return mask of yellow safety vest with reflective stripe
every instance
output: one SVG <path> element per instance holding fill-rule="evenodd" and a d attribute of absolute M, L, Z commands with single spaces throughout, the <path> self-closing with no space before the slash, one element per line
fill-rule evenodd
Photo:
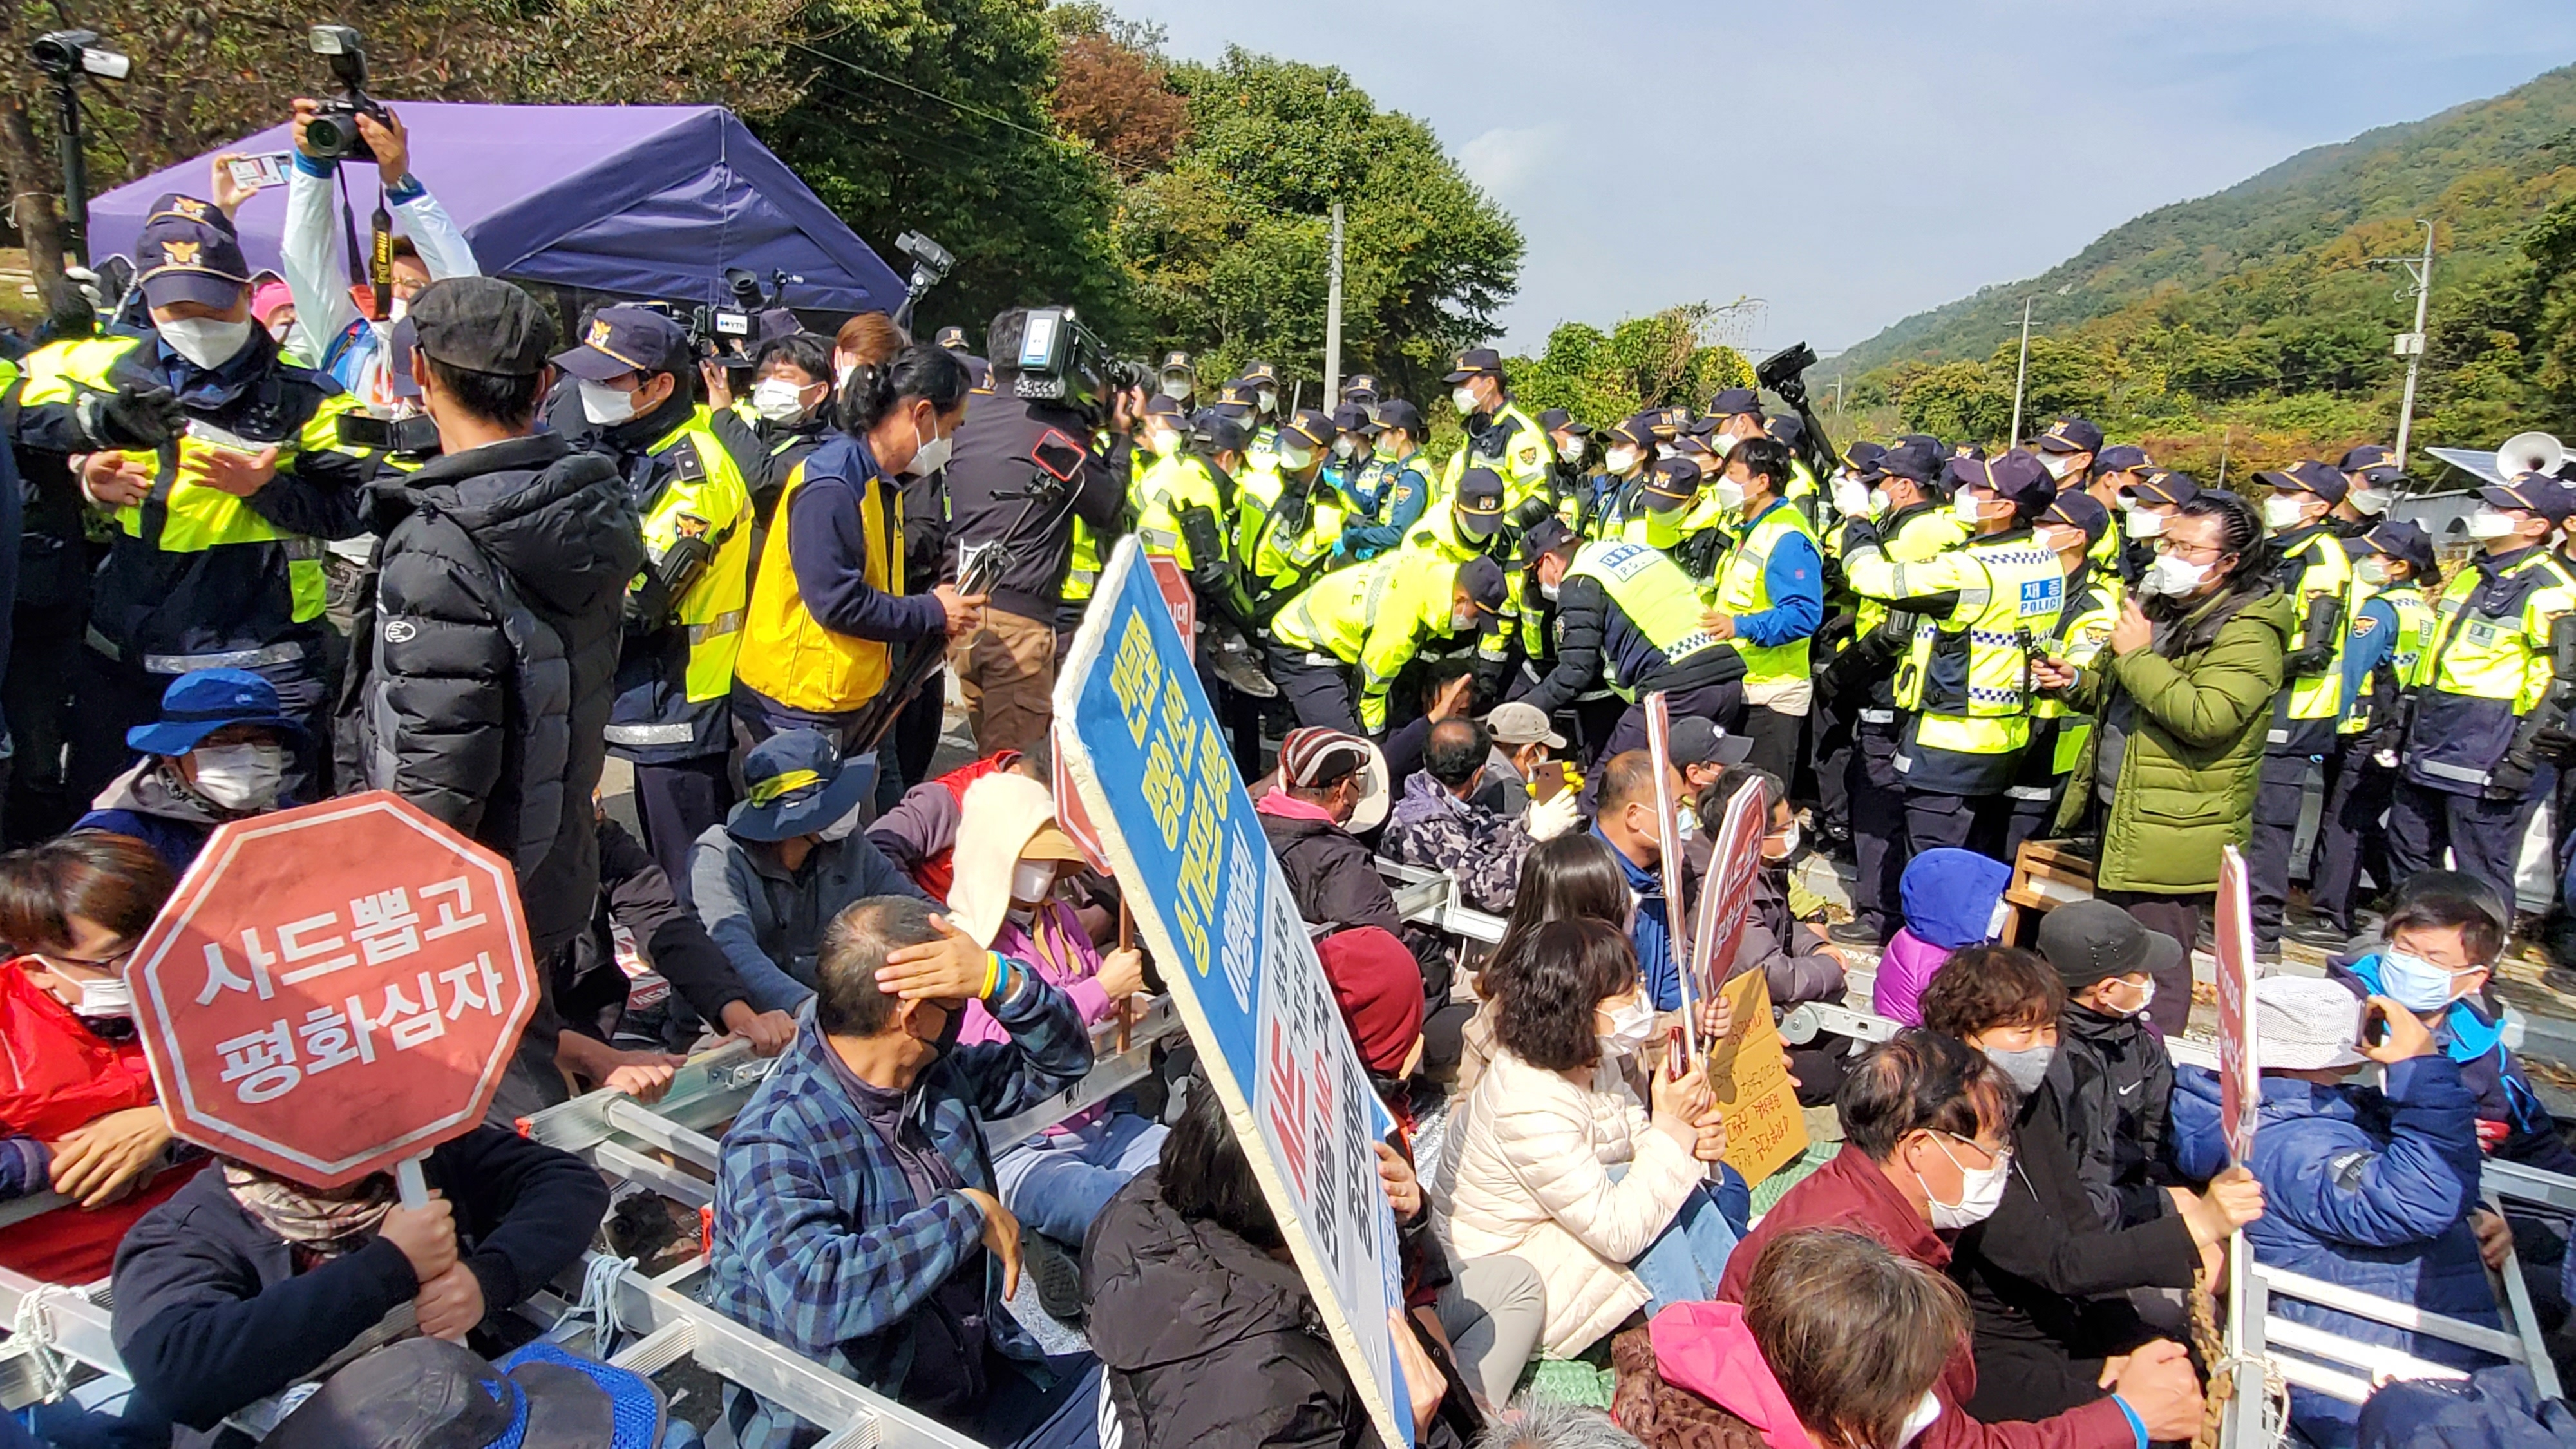
<path fill-rule="evenodd" d="M 1505 487 L 1504 506 L 1507 513 L 1531 496 L 1549 496 L 1553 490 L 1552 442 L 1532 416 L 1508 398 L 1492 417 L 1496 427 L 1507 420 L 1516 424 L 1505 444 L 1502 457 L 1480 463 L 1501 476 Z M 1453 497 L 1474 450 L 1473 439 L 1465 440 L 1446 462 L 1441 475 L 1441 497 Z"/>
<path fill-rule="evenodd" d="M 1676 663 L 1718 642 L 1705 623 L 1706 606 L 1697 587 L 1680 566 L 1660 550 L 1634 543 L 1618 541 L 1586 543 L 1577 552 L 1565 576 L 1595 579 L 1611 602 L 1668 662 Z M 1624 699 L 1635 700 L 1634 682 L 1611 677 L 1605 681 Z M 1605 650 L 1605 670 L 1614 667 Z"/>
<path fill-rule="evenodd" d="M 2552 636 L 2559 620 L 2576 608 L 2576 577 L 2545 547 L 2533 547 L 2489 578 L 2483 558 L 2457 569 L 2437 607 L 2428 646 L 2419 666 L 2420 687 L 2401 767 L 2410 780 L 2450 793 L 2484 793 L 2520 718 L 2539 704 L 2555 680 Z"/>
<path fill-rule="evenodd" d="M 1188 452 L 1174 452 L 1151 465 L 1138 485 L 1136 531 L 1142 547 L 1148 552 L 1171 556 L 1187 574 L 1197 567 L 1180 528 L 1180 516 L 1189 506 L 1205 507 L 1215 522 L 1221 542 L 1226 530 L 1222 497 L 1209 464 Z"/>
<path fill-rule="evenodd" d="M 83 388 L 95 392 L 114 392 L 115 388 L 109 374 L 117 362 L 141 343 L 139 337 L 110 335 L 56 341 L 28 353 L 18 365 L 26 384 L 20 395 L 22 405 L 33 406 L 71 402 Z"/>
<path fill-rule="evenodd" d="M 881 691 L 890 673 L 891 645 L 833 631 L 819 623 L 802 597 L 787 536 L 793 503 L 806 481 L 806 461 L 796 463 L 779 497 L 772 538 L 757 562 L 734 671 L 740 682 L 780 705 L 822 715 L 859 710 Z M 860 571 L 867 585 L 892 596 L 904 594 L 903 519 L 899 496 L 890 502 L 887 480 L 875 477 L 859 491 L 860 534 L 867 544 Z"/>
<path fill-rule="evenodd" d="M 1793 457 L 1791 464 L 1791 475 L 1784 488 L 1782 496 L 1792 500 L 1819 495 L 1822 490 L 1814 472 L 1803 459 Z"/>
<path fill-rule="evenodd" d="M 1815 546 L 1815 533 L 1800 510 L 1784 500 L 1776 501 L 1754 521 L 1748 533 L 1727 556 L 1718 573 L 1712 603 L 1717 612 L 1736 618 L 1766 611 L 1775 606 L 1767 590 L 1767 564 L 1769 555 L 1786 536 L 1801 535 Z M 1744 684 L 1749 688 L 1787 683 L 1811 677 L 1811 639 L 1805 636 L 1777 646 L 1757 645 L 1740 636 L 1729 642 L 1745 662 Z"/>
<path fill-rule="evenodd" d="M 1287 481 L 1274 470 L 1253 474 L 1254 483 L 1238 493 L 1240 532 L 1236 543 L 1237 557 L 1249 559 L 1251 572 L 1260 585 L 1274 589 L 1300 586 L 1298 581 L 1318 569 L 1340 539 L 1347 515 L 1335 489 L 1318 483 L 1310 493 L 1304 526 L 1290 533 L 1274 526 L 1275 509 Z"/>
<path fill-rule="evenodd" d="M 1936 505 L 1925 506 L 1907 517 L 1883 543 L 1883 552 L 1891 562 L 1905 564 L 1927 562 L 1943 553 L 1963 546 L 1969 535 L 1952 510 Z M 1855 639 L 1866 639 L 1888 620 L 1890 610 L 1884 601 L 1860 595 L 1855 612 Z"/>
<path fill-rule="evenodd" d="M 1419 555 L 1398 551 L 1370 563 L 1328 573 L 1289 600 L 1271 621 L 1270 634 L 1284 647 L 1360 667 L 1363 681 L 1358 713 L 1362 726 L 1374 734 L 1385 727 L 1387 690 L 1427 637 L 1452 634 L 1457 564 L 1434 564 Z"/>
<path fill-rule="evenodd" d="M 2302 627 L 2315 600 L 2329 596 L 2348 609 L 2354 571 L 2340 537 L 2320 528 L 2299 546 L 2289 558 L 2306 561 L 2294 598 L 2296 620 Z M 2338 718 L 2343 712 L 2343 666 L 2350 619 L 2336 631 L 2329 662 L 2319 674 L 2289 680 L 2286 719 L 2297 721 Z M 2301 641 L 2293 635 L 2294 648 Z"/>
<path fill-rule="evenodd" d="M 1896 563 L 1877 550 L 1864 549 L 1847 562 L 1847 573 L 1854 592 L 1891 601 L 1954 593 L 1957 599 L 1946 618 L 1918 617 L 1911 647 L 1894 680 L 1893 695 L 1898 707 L 1919 712 L 1914 739 L 1920 747 L 1958 754 L 1992 756 L 2015 752 L 2027 744 L 2030 718 L 2029 663 L 2041 640 L 2053 634 L 2064 598 L 2066 577 L 2056 556 L 2023 531 L 1968 545 L 1921 563 Z"/>
<path fill-rule="evenodd" d="M 2124 521 L 2127 514 L 2115 506 L 2109 510 L 2109 521 L 2100 538 L 2094 541 L 2087 550 L 2087 558 L 2100 570 L 2113 575 L 2118 573 L 2125 542 Z"/>
<path fill-rule="evenodd" d="M 1067 574 L 1061 589 L 1061 598 L 1068 603 L 1086 602 L 1094 594 L 1102 566 L 1097 537 L 1087 521 L 1077 516 L 1073 521 Z"/>
<path fill-rule="evenodd" d="M 752 499 L 733 457 L 710 426 L 711 411 L 701 403 L 687 420 L 647 449 L 655 457 L 685 449 L 642 518 L 649 569 L 658 567 L 670 548 L 683 537 L 705 537 L 714 544 L 714 557 L 674 602 L 674 622 L 685 630 L 689 653 L 685 677 L 686 698 L 693 704 L 721 699 L 730 692 L 743 636 L 750 585 Z M 780 548 L 768 551 L 786 564 L 788 550 Z"/>
<path fill-rule="evenodd" d="M 2084 597 L 2067 599 L 2045 650 L 2052 659 L 2080 670 L 2091 663 L 2105 646 L 2122 609 L 2125 591 L 2116 573 L 2091 568 Z M 2074 770 L 2095 723 L 2090 715 L 2057 695 L 2037 695 L 2031 700 L 2031 717 L 2058 720 L 2052 762 L 2053 773 L 2064 775 Z"/>

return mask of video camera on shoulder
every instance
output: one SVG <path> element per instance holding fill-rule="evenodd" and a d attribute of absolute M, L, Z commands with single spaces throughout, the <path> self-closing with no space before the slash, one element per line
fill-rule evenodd
<path fill-rule="evenodd" d="M 1143 364 L 1114 357 L 1105 343 L 1078 320 L 1075 310 L 1067 305 L 1029 308 L 1024 315 L 1016 347 L 1006 354 L 997 349 L 996 364 L 1010 375 L 1012 394 L 1025 400 L 1055 402 L 1096 423 L 1106 417 L 1110 400 L 1119 391 L 1146 386 L 1151 378 Z"/>
<path fill-rule="evenodd" d="M 723 272 L 728 290 L 728 303 L 695 307 L 683 321 L 698 356 L 730 372 L 747 372 L 755 366 L 759 317 L 763 312 L 784 307 L 786 285 L 805 279 L 776 269 L 766 287 L 753 271 L 731 266 Z"/>
<path fill-rule="evenodd" d="M 328 58 L 330 69 L 342 87 L 342 95 L 322 102 L 318 113 L 306 124 L 305 146 L 322 159 L 351 159 L 374 163 L 377 158 L 354 122 L 359 115 L 371 116 L 381 124 L 390 119 L 382 105 L 364 92 L 367 72 L 362 36 L 354 28 L 341 25 L 316 25 L 309 29 L 310 50 Z"/>

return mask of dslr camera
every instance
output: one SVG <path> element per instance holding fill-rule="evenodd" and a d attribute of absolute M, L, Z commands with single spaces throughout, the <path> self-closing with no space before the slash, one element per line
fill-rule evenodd
<path fill-rule="evenodd" d="M 355 123 L 357 117 L 364 114 L 384 123 L 390 120 L 382 105 L 364 92 L 367 73 L 362 37 L 354 28 L 340 25 L 314 25 L 308 33 L 311 51 L 327 57 L 331 71 L 343 89 L 341 95 L 321 102 L 318 114 L 307 124 L 304 141 L 311 152 L 322 159 L 351 159 L 374 163 L 377 159 Z"/>
<path fill-rule="evenodd" d="M 1143 364 L 1114 357 L 1103 340 L 1081 323 L 1070 306 L 1044 306 L 1026 310 L 1016 348 L 998 361 L 1010 374 L 1013 395 L 1026 400 L 1055 402 L 1096 422 L 1107 417 L 1110 400 L 1119 392 L 1149 385 L 1151 377 Z"/>

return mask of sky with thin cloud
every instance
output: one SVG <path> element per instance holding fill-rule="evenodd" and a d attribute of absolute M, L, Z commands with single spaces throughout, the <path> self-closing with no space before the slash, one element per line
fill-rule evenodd
<path fill-rule="evenodd" d="M 1561 320 L 1607 323 L 1681 301 L 1751 301 L 1742 345 L 1767 348 L 1803 338 L 1830 353 L 1916 311 L 2045 270 L 2114 225 L 2159 205 L 2220 190 L 2305 148 L 2499 93 L 2576 58 L 2576 2 L 2548 0 L 1827 0 L 1759 6 L 1688 0 L 1471 0 L 1463 5 L 1397 0 L 1116 0 L 1119 14 L 1165 25 L 1172 54 L 1213 61 L 1228 44 L 1343 68 L 1380 104 L 1427 120 L 1464 168 L 1518 219 L 1528 244 L 1518 297 L 1500 316 L 1513 350 L 1534 350 Z"/>

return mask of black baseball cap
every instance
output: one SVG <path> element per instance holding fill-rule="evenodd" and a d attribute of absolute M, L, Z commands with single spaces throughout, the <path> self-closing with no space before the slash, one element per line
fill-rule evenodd
<path fill-rule="evenodd" d="M 150 307 L 165 307 L 184 301 L 227 310 L 241 299 L 250 286 L 251 272 L 229 218 L 213 203 L 174 193 L 156 199 L 136 241 L 137 281 Z"/>
<path fill-rule="evenodd" d="M 1182 400 L 1159 393 L 1147 398 L 1143 414 L 1148 417 L 1167 417 L 1179 419 L 1187 416 L 1188 410 Z"/>
<path fill-rule="evenodd" d="M 2553 523 L 2562 523 L 2576 511 L 2576 493 L 2557 480 L 2536 474 L 2528 474 L 2509 485 L 2481 487 L 2478 492 L 2482 500 L 2499 508 L 2522 511 L 2545 517 Z"/>
<path fill-rule="evenodd" d="M 1318 410 L 1304 409 L 1296 412 L 1279 424 L 1278 437 L 1281 443 L 1300 442 L 1319 450 L 1330 449 L 1338 431 L 1333 419 Z"/>
<path fill-rule="evenodd" d="M 1698 493 L 1703 474 L 1702 469 L 1687 458 L 1676 457 L 1657 461 L 1644 478 L 1643 500 L 1650 510 L 1669 512 L 1687 505 Z"/>
<path fill-rule="evenodd" d="M 1624 442 L 1651 453 L 1656 446 L 1653 414 L 1640 413 L 1610 426 L 1604 430 L 1605 446 Z"/>
<path fill-rule="evenodd" d="M 1194 369 L 1190 356 L 1187 352 L 1175 350 L 1165 355 L 1158 370 L 1160 374 L 1168 374 L 1176 372 L 1192 373 Z"/>
<path fill-rule="evenodd" d="M 2021 449 L 2012 449 L 1992 458 L 1956 458 L 1945 466 L 1952 488 L 1971 486 L 1986 488 L 2015 504 L 2018 513 L 2027 518 L 2046 508 L 2056 498 L 2059 485 L 2036 455 Z"/>
<path fill-rule="evenodd" d="M 1772 416 L 1766 423 L 1766 430 L 1772 439 L 1795 450 L 1803 440 L 1805 430 L 1802 420 L 1792 412 Z"/>
<path fill-rule="evenodd" d="M 934 336 L 934 345 L 943 349 L 958 351 L 966 351 L 967 343 L 962 327 L 950 324 L 939 329 Z"/>
<path fill-rule="evenodd" d="M 2173 937 L 2144 928 L 2125 909 L 2102 900 L 2090 899 L 2063 904 L 2044 915 L 2037 930 L 2036 945 L 2070 991 L 2088 989 L 2106 978 L 2166 974 L 2185 961 L 2184 949 Z"/>
<path fill-rule="evenodd" d="M 1717 393 L 1704 411 L 1706 416 L 1720 419 L 1733 416 L 1751 416 L 1759 419 L 1764 415 L 1757 394 L 1753 389 L 1739 388 L 1728 388 Z"/>
<path fill-rule="evenodd" d="M 1588 436 L 1592 430 L 1589 425 L 1575 420 L 1569 410 L 1562 408 L 1549 408 L 1540 413 L 1537 420 L 1542 431 L 1551 432 L 1562 431 L 1579 437 Z"/>
<path fill-rule="evenodd" d="M 2094 470 L 2098 473 L 2140 471 L 2152 466 L 2148 455 L 2143 448 L 2131 443 L 2103 448 L 2096 456 Z"/>
<path fill-rule="evenodd" d="M 2403 560 L 2413 565 L 2419 577 L 2431 575 L 2437 567 L 2431 538 L 2419 524 L 2406 520 L 2388 520 L 2380 523 L 2361 537 L 2366 550 Z"/>
<path fill-rule="evenodd" d="M 2202 490 L 2191 476 L 2180 471 L 2160 470 L 2149 474 L 2144 480 L 2122 490 L 2143 502 L 2180 506 L 2199 496 Z"/>
<path fill-rule="evenodd" d="M 1943 466 L 1941 456 L 1920 444 L 1901 440 L 1895 445 L 1888 448 L 1864 470 L 1873 478 L 1893 476 L 1928 485 L 1938 477 Z"/>
<path fill-rule="evenodd" d="M 1716 764 L 1730 766 L 1744 764 L 1750 757 L 1754 743 L 1749 735 L 1730 734 L 1705 716 L 1692 716 L 1673 721 L 1669 738 L 1670 760 L 1675 767 Z"/>
<path fill-rule="evenodd" d="M 2040 450 L 2059 453 L 2098 452 L 2102 447 L 2104 439 L 2101 429 L 2090 421 L 2080 417 L 2064 417 L 2057 420 L 2036 442 Z"/>
<path fill-rule="evenodd" d="M 1508 581 L 1502 566 L 1490 557 L 1479 555 L 1460 564 L 1456 576 L 1456 587 L 1464 591 L 1479 609 L 1488 613 L 1498 613 L 1508 598 Z"/>
<path fill-rule="evenodd" d="M 1248 444 L 1250 433 L 1244 421 L 1215 409 L 1201 411 L 1194 421 L 1191 430 L 1196 444 L 1212 453 L 1243 451 Z"/>
<path fill-rule="evenodd" d="M 1241 380 L 1258 385 L 1269 385 L 1275 389 L 1277 382 L 1277 373 L 1274 365 L 1266 361 L 1255 360 L 1247 364 L 1241 376 Z"/>
<path fill-rule="evenodd" d="M 2088 493 L 2079 490 L 2059 494 L 2040 517 L 2041 522 L 2082 529 L 2089 545 L 2099 541 L 2109 526 L 2109 511 Z"/>
<path fill-rule="evenodd" d="M 404 325 L 410 328 L 412 345 L 439 364 L 480 373 L 518 377 L 533 376 L 543 370 L 557 338 L 551 317 L 525 291 L 511 283 L 485 276 L 458 276 L 431 281 L 408 304 Z"/>
<path fill-rule="evenodd" d="M 1472 348 L 1459 353 L 1453 370 L 1444 376 L 1444 382 L 1456 384 L 1477 376 L 1500 375 L 1503 369 L 1502 358 L 1497 350 L 1489 348 Z"/>
<path fill-rule="evenodd" d="M 1489 538 L 1500 526 L 1503 514 L 1504 485 L 1500 476 L 1488 468 L 1474 467 L 1463 472 L 1457 486 L 1455 509 L 1462 530 L 1474 538 Z"/>
<path fill-rule="evenodd" d="M 1337 431 L 1362 434 L 1375 432 L 1377 425 L 1370 417 L 1367 409 L 1355 403 L 1345 403 L 1333 411 L 1332 420 Z"/>
<path fill-rule="evenodd" d="M 1523 537 L 1523 563 L 1534 563 L 1541 555 L 1556 553 L 1573 554 L 1580 546 L 1581 541 L 1569 524 L 1559 517 L 1552 515 L 1534 524 Z"/>
<path fill-rule="evenodd" d="M 684 370 L 688 344 L 686 333 L 677 322 L 657 310 L 630 304 L 618 304 L 600 308 L 579 344 L 552 357 L 553 363 L 576 378 L 600 384 L 631 373 L 646 375 Z"/>
<path fill-rule="evenodd" d="M 2349 480 L 2342 471 L 2322 462 L 2302 459 L 2285 469 L 2259 471 L 2253 475 L 2255 480 L 2279 491 L 2308 492 L 2325 498 L 2331 503 L 2341 503 L 2349 491 Z"/>
<path fill-rule="evenodd" d="M 1343 381 L 1339 394 L 1344 400 L 1363 396 L 1373 399 L 1378 398 L 1379 392 L 1376 377 L 1368 374 L 1354 374 Z"/>
<path fill-rule="evenodd" d="M 1885 445 L 1872 441 L 1859 441 L 1853 443 L 1844 455 L 1844 461 L 1857 473 L 1868 473 L 1877 462 L 1885 457 L 1888 450 Z"/>
<path fill-rule="evenodd" d="M 1400 398 L 1388 398 L 1377 405 L 1376 424 L 1380 430 L 1400 429 L 1419 442 L 1423 437 L 1425 430 L 1419 410 L 1410 402 Z"/>

